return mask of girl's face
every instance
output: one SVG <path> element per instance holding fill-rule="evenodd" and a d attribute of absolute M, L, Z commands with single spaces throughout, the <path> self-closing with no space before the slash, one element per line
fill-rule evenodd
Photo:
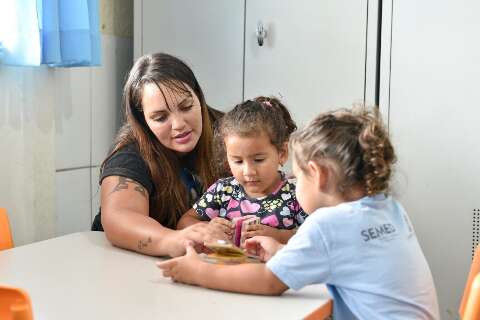
<path fill-rule="evenodd" d="M 280 182 L 280 176 L 278 172 L 278 166 L 284 164 L 288 157 L 288 150 L 286 145 L 282 150 L 278 150 L 270 141 L 269 137 L 265 132 L 261 132 L 259 135 L 250 137 L 233 134 L 227 135 L 224 139 L 228 162 L 232 173 L 235 178 L 243 187 L 246 193 L 251 197 L 257 198 L 271 194 Z"/>
<path fill-rule="evenodd" d="M 175 92 L 160 84 L 161 92 L 155 83 L 145 84 L 143 89 L 142 104 L 145 119 L 148 126 L 163 146 L 180 154 L 184 154 L 193 150 L 197 144 L 202 132 L 202 119 L 200 102 L 194 92 L 186 85 L 188 92 Z"/>
<path fill-rule="evenodd" d="M 312 175 L 308 167 L 305 173 L 298 165 L 294 155 L 293 157 L 292 164 L 292 170 L 297 180 L 296 183 L 296 197 L 299 203 L 302 208 L 306 213 L 310 214 L 320 207 L 324 207 L 321 201 L 322 197 L 321 191 L 319 189 L 319 185 L 318 176 Z"/>

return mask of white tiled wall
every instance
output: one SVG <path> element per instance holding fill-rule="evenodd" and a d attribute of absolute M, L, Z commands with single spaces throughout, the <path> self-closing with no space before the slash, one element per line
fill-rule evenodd
<path fill-rule="evenodd" d="M 105 35 L 103 38 L 103 53 L 102 68 L 96 68 L 92 70 L 92 156 L 92 165 L 100 165 L 108 152 L 112 142 L 110 138 L 114 136 L 118 128 L 120 116 L 122 87 L 128 70 L 132 60 L 132 39 Z"/>
<path fill-rule="evenodd" d="M 61 235 L 74 232 L 87 230 L 90 228 L 91 220 L 90 214 L 91 210 L 90 190 L 91 186 L 90 181 L 90 168 L 86 168 L 75 170 L 56 172 L 56 188 L 57 192 L 56 203 L 56 211 L 57 227 L 56 234 Z"/>
<path fill-rule="evenodd" d="M 97 213 L 98 213 L 98 209 L 100 204 L 100 198 L 99 177 L 99 173 L 100 167 L 92 167 L 91 169 L 90 167 L 91 181 L 91 209 L 92 207 L 91 216 L 92 223 L 94 218 Z"/>
<path fill-rule="evenodd" d="M 98 211 L 99 198 L 98 179 L 99 166 L 107 154 L 113 140 L 118 129 L 121 110 L 121 102 L 122 88 L 125 77 L 132 64 L 132 38 L 127 38 L 103 34 L 102 39 L 102 66 L 89 68 L 58 69 L 56 114 L 55 116 L 57 125 L 56 138 L 56 201 L 57 235 L 74 232 L 89 230 L 92 219 Z"/>
<path fill-rule="evenodd" d="M 43 67 L 30 67 L 8 66 L 0 64 L 0 207 L 7 209 L 15 245 L 17 246 L 53 237 L 55 233 L 55 219 L 54 215 L 55 183 L 53 173 L 55 169 L 54 161 L 55 143 L 55 127 L 53 106 L 55 102 L 55 73 L 51 68 Z"/>

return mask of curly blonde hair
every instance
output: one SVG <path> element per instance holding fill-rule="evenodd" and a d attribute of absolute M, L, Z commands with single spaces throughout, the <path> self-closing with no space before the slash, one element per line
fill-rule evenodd
<path fill-rule="evenodd" d="M 320 114 L 304 128 L 292 134 L 290 141 L 290 147 L 293 151 L 296 162 L 301 170 L 306 171 L 306 164 L 310 161 L 320 162 L 323 158 L 333 161 L 337 166 L 337 190 L 343 194 L 351 187 L 358 185 L 363 186 L 367 195 L 374 195 L 382 192 L 387 193 L 389 189 L 389 182 L 392 171 L 392 167 L 396 160 L 396 156 L 387 131 L 382 122 L 379 112 L 377 107 L 370 108 L 362 105 L 358 105 L 351 109 L 341 109 Z"/>

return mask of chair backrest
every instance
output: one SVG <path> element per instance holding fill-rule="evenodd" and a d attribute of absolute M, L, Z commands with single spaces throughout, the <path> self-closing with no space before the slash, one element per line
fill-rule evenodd
<path fill-rule="evenodd" d="M 0 250 L 9 249 L 13 247 L 13 241 L 10 227 L 7 213 L 6 209 L 2 208 L 0 208 Z"/>
<path fill-rule="evenodd" d="M 0 285 L 0 319 L 5 320 L 33 320 L 33 314 L 31 305 L 31 301 L 28 295 L 24 290 L 17 288 Z"/>
<path fill-rule="evenodd" d="M 462 319 L 467 320 L 480 320 L 480 274 L 477 274 L 472 283 L 470 290 L 469 296 L 467 300 L 464 313 Z"/>
<path fill-rule="evenodd" d="M 461 319 L 469 320 L 473 319 L 477 320 L 480 319 L 480 244 L 476 249 L 465 288 L 461 303 L 459 310 L 459 314 Z"/>
<path fill-rule="evenodd" d="M 333 301 L 334 300 L 330 299 L 320 307 L 312 312 L 310 314 L 303 318 L 303 320 L 323 320 L 331 318 L 333 311 Z"/>

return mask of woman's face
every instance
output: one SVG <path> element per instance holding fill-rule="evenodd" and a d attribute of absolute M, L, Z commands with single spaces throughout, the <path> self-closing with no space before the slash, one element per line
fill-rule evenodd
<path fill-rule="evenodd" d="M 143 89 L 142 104 L 144 117 L 148 126 L 163 146 L 180 154 L 185 154 L 193 150 L 197 144 L 202 132 L 202 121 L 201 106 L 196 94 L 186 84 L 187 92 L 176 92 L 160 84 L 161 92 L 155 83 L 145 84 Z"/>

